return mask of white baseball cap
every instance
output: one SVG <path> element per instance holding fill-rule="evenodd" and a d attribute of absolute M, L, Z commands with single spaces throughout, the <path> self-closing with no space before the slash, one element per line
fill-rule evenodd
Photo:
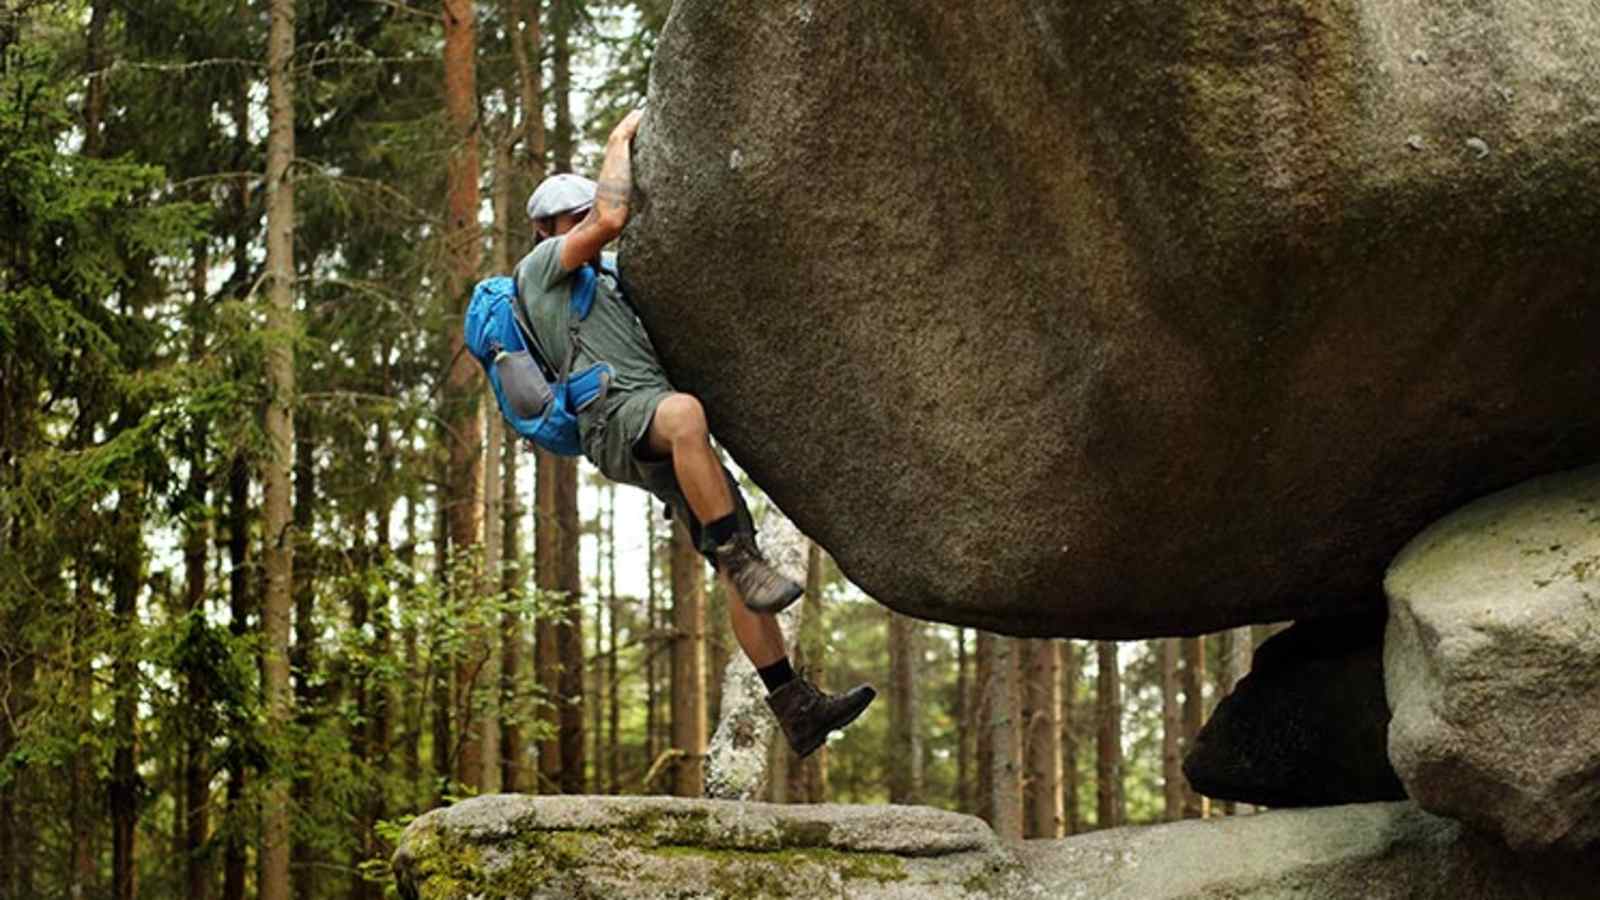
<path fill-rule="evenodd" d="M 596 192 L 596 183 L 585 177 L 570 173 L 561 173 L 546 178 L 529 197 L 527 204 L 529 218 L 537 220 L 586 209 L 593 205 Z"/>

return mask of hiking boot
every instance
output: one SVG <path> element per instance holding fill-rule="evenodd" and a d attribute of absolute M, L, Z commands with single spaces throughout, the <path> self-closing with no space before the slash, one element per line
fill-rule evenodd
<path fill-rule="evenodd" d="M 803 677 L 796 677 L 768 695 L 766 699 L 795 753 L 801 758 L 808 756 L 825 742 L 830 732 L 842 729 L 855 720 L 876 697 L 875 689 L 867 685 L 861 685 L 841 695 L 830 695 L 821 691 Z"/>
<path fill-rule="evenodd" d="M 740 536 L 716 548 L 715 555 L 720 570 L 728 576 L 748 609 L 760 613 L 776 613 L 788 607 L 803 594 L 803 587 L 774 569 L 760 554 L 751 538 Z"/>

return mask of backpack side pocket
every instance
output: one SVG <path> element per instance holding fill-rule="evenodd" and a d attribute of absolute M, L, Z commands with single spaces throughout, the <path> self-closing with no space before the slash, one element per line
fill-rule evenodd
<path fill-rule="evenodd" d="M 533 419 L 543 415 L 553 399 L 552 387 L 546 382 L 537 364 L 527 350 L 511 352 L 502 352 L 495 359 L 494 364 L 503 396 L 510 411 L 520 418 Z"/>

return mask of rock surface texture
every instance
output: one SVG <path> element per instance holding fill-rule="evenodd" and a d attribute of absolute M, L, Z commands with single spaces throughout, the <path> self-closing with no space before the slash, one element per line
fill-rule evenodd
<path fill-rule="evenodd" d="M 423 815 L 408 827 L 393 860 L 401 894 L 411 900 L 465 900 L 484 897 L 554 900 L 592 898 L 741 900 L 767 897 L 935 900 L 1016 896 L 1024 882 L 1015 859 L 1002 849 L 992 831 L 978 818 L 916 807 L 781 805 L 658 798 L 495 796 L 477 798 Z"/>
<path fill-rule="evenodd" d="M 628 898 L 632 900 L 760 900 L 764 898 L 970 900 L 1206 900 L 1223 897 L 1239 900 L 1576 900 L 1593 898 L 1600 865 L 1592 856 L 1525 861 L 1494 841 L 1405 804 L 1378 804 L 1273 813 L 1153 827 L 1129 828 L 1006 847 L 976 818 L 914 807 L 782 806 L 652 798 L 534 797 L 503 795 L 478 798 L 422 816 L 407 829 L 394 860 L 402 895 L 413 900 Z"/>
<path fill-rule="evenodd" d="M 1600 465 L 1537 480 L 1469 505 L 1420 534 L 1395 561 L 1386 581 L 1391 607 L 1385 652 L 1386 684 L 1394 715 L 1389 732 L 1389 757 L 1419 805 L 1496 833 L 1516 848 L 1572 850 L 1600 846 Z"/>
<path fill-rule="evenodd" d="M 1183 772 L 1192 786 L 1206 796 L 1274 807 L 1316 806 L 1405 799 L 1405 791 L 1387 758 L 1388 711 L 1382 664 L 1383 614 L 1372 614 L 1328 620 L 1306 620 L 1269 638 L 1256 649 L 1250 672 L 1218 705 L 1183 760 Z"/>
<path fill-rule="evenodd" d="M 901 4 L 884 0 L 779 0 L 754 6 L 679 0 L 658 47 L 646 123 L 635 145 L 636 211 L 622 241 L 622 275 L 677 384 L 703 398 L 718 438 L 778 504 L 870 594 L 906 614 L 1020 634 L 1139 638 L 1354 611 L 1403 544 L 1429 523 L 1483 493 L 1600 458 L 1600 252 L 1600 9 L 1590 0 L 1523 3 L 1254 0 L 1231 4 L 1113 0 Z"/>
<path fill-rule="evenodd" d="M 1017 852 L 1036 885 L 1034 896 L 1056 900 L 1426 900 L 1584 900 L 1595 897 L 1600 865 L 1592 856 L 1529 861 L 1452 821 L 1425 814 L 1410 804 L 1392 803 L 1295 810 L 1094 833 L 1058 841 L 1029 841 Z"/>

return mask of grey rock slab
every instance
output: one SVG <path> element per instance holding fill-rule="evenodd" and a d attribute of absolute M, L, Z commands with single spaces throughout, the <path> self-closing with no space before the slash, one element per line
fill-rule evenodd
<path fill-rule="evenodd" d="M 906 4 L 889 0 L 679 0 L 659 41 L 645 122 L 635 144 L 635 213 L 622 238 L 621 273 L 675 383 L 703 399 L 714 432 L 748 474 L 871 595 L 907 615 L 1028 635 L 1154 637 L 1358 611 L 1401 546 L 1430 523 L 1478 495 L 1600 457 L 1600 252 L 1600 9 L 1590 0 L 1526 3 L 1251 0 L 1240 3 L 1062 0 Z"/>
<path fill-rule="evenodd" d="M 1329 805 L 1406 799 L 1405 791 L 1387 758 L 1387 732 L 1390 716 L 1385 694 L 1382 660 L 1383 613 L 1301 622 L 1267 639 L 1256 649 L 1250 671 L 1218 705 L 1185 756 L 1182 771 L 1193 788 L 1206 796 L 1274 807 Z"/>
<path fill-rule="evenodd" d="M 1385 682 L 1393 717 L 1388 734 L 1389 756 L 1410 794 L 1424 808 L 1467 821 L 1522 849 L 1579 849 L 1600 844 L 1600 465 L 1538 479 L 1478 501 L 1444 518 L 1416 537 L 1394 561 L 1385 583 L 1391 606 L 1385 648 Z"/>
<path fill-rule="evenodd" d="M 465 900 L 470 897 L 554 898 L 627 896 L 631 898 L 856 897 L 883 900 L 1009 896 L 1027 880 L 981 819 L 924 808 L 892 806 L 781 805 L 669 798 L 543 797 L 502 795 L 477 798 L 425 814 L 408 826 L 392 861 L 403 896 L 433 900 Z"/>
<path fill-rule="evenodd" d="M 1016 852 L 1036 883 L 1037 896 L 1068 900 L 1430 900 L 1583 900 L 1596 897 L 1600 863 L 1590 855 L 1528 860 L 1452 821 L 1426 814 L 1407 802 L 1293 810 L 1100 832 L 1061 840 L 1025 842 Z"/>

